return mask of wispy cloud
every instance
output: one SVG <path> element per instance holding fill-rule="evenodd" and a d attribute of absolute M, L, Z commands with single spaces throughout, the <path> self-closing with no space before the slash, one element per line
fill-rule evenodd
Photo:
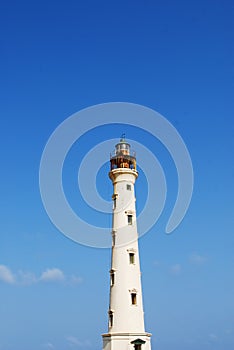
<path fill-rule="evenodd" d="M 170 266 L 168 263 L 164 262 L 164 263 L 157 260 L 156 260 L 154 261 L 153 262 L 153 266 L 157 268 L 164 268 L 166 267 L 171 274 L 174 275 L 179 275 L 182 271 L 182 264 L 178 263 Z M 191 265 L 195 265 L 199 266 L 204 264 L 206 263 L 208 259 L 206 256 L 194 252 L 187 256 L 188 260 L 188 261 Z"/>
<path fill-rule="evenodd" d="M 210 334 L 209 335 L 209 339 L 213 341 L 217 341 L 218 340 L 218 336 L 212 333 Z"/>
<path fill-rule="evenodd" d="M 25 272 L 20 270 L 17 275 L 18 279 L 18 283 L 21 284 L 25 285 L 29 285 L 33 284 L 37 282 L 37 279 L 34 273 L 30 272 Z"/>
<path fill-rule="evenodd" d="M 80 340 L 76 337 L 72 336 L 68 336 L 66 339 L 68 343 L 69 346 L 73 348 L 78 348 L 91 347 L 91 342 L 88 340 L 80 341 L 82 340 Z"/>
<path fill-rule="evenodd" d="M 62 270 L 61 270 L 57 268 L 53 268 L 49 269 L 45 270 L 47 271 L 42 272 L 41 276 L 39 280 L 45 282 L 56 282 L 63 281 L 65 280 L 65 276 Z"/>
<path fill-rule="evenodd" d="M 15 285 L 13 284 L 22 285 L 30 285 L 38 283 L 65 283 L 69 285 L 79 284 L 82 282 L 82 278 L 73 274 L 70 276 L 66 276 L 62 270 L 58 268 L 48 268 L 40 274 L 39 278 L 32 272 L 27 272 L 20 270 L 15 273 L 12 272 L 10 268 L 5 265 L 0 265 L 0 282 Z"/>
<path fill-rule="evenodd" d="M 207 259 L 205 256 L 200 255 L 196 253 L 192 253 L 189 257 L 189 262 L 192 264 L 197 265 L 201 265 L 205 263 Z"/>
<path fill-rule="evenodd" d="M 9 284 L 14 284 L 15 282 L 15 277 L 11 271 L 8 267 L 4 265 L 0 265 L 0 281 L 2 281 Z"/>
<path fill-rule="evenodd" d="M 74 275 L 72 275 L 70 279 L 70 283 L 73 284 L 79 284 L 83 282 L 83 279 L 81 277 Z"/>
<path fill-rule="evenodd" d="M 158 261 L 156 259 L 153 263 L 153 265 L 156 267 L 158 267 L 162 264 Z"/>
<path fill-rule="evenodd" d="M 43 348 L 50 350 L 56 349 L 55 348 L 55 346 L 50 342 L 45 343 L 47 344 L 43 344 Z"/>
<path fill-rule="evenodd" d="M 179 275 L 181 273 L 181 269 L 182 269 L 180 264 L 174 264 L 176 265 L 172 265 L 170 268 L 170 272 L 174 275 Z"/>

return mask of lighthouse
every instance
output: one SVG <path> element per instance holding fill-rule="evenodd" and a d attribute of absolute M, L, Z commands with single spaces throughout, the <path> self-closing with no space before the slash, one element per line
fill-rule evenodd
<path fill-rule="evenodd" d="M 138 176 L 135 153 L 131 151 L 130 144 L 126 142 L 124 134 L 120 140 L 110 158 L 110 169 L 109 176 L 112 181 L 113 185 L 112 243 L 112 247 L 110 277 L 110 295 L 108 315 L 108 333 L 102 335 L 103 339 L 103 350 L 151 350 L 151 345 L 150 340 L 151 334 L 145 331 L 141 281 L 141 275 L 138 242 L 138 235 L 136 217 L 136 201 L 134 185 Z"/>

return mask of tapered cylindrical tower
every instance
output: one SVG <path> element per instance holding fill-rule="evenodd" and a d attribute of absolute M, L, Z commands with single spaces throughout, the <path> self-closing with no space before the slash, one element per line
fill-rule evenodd
<path fill-rule="evenodd" d="M 109 322 L 108 327 L 108 333 L 103 335 L 103 350 L 151 350 L 150 338 L 151 334 L 145 332 L 141 282 L 141 276 L 138 243 L 138 236 L 136 218 L 135 196 L 134 185 L 138 175 L 136 167 L 136 158 L 134 152 L 131 152 L 130 146 L 126 141 L 123 136 L 115 147 L 115 151 L 111 155 L 110 161 L 111 165 L 109 176 L 113 183 L 113 212 L 112 235 L 112 257 L 110 273 L 110 301 L 108 313 Z"/>

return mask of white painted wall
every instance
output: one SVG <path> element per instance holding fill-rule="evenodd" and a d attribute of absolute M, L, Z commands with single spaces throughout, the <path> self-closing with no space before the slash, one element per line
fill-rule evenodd
<path fill-rule="evenodd" d="M 118 168 L 111 171 L 109 175 L 113 183 L 114 190 L 112 195 L 117 199 L 114 201 L 116 204 L 113 210 L 113 217 L 112 232 L 116 239 L 113 239 L 111 269 L 114 273 L 114 284 L 110 286 L 110 305 L 109 310 L 113 312 L 113 325 L 108 327 L 108 334 L 103 335 L 103 350 L 133 350 L 134 346 L 131 341 L 139 338 L 147 342 L 142 346 L 142 350 L 150 350 L 150 334 L 145 332 L 143 307 L 142 300 L 141 276 L 138 243 L 138 238 L 136 218 L 135 195 L 134 187 L 135 181 L 138 175 L 137 171 L 126 168 Z M 131 296 L 132 292 L 136 293 L 136 305 L 132 305 Z M 134 252 L 134 264 L 130 264 L 129 253 Z M 132 215 L 133 220 L 132 225 L 128 225 L 128 215 Z M 131 190 L 127 190 L 127 185 L 131 185 Z"/>

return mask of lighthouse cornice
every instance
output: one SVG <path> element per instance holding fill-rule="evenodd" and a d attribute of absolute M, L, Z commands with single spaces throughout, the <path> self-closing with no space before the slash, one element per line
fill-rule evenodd
<path fill-rule="evenodd" d="M 152 333 L 147 332 L 139 333 L 141 332 L 136 333 L 132 332 L 129 333 L 125 332 L 116 332 L 114 333 L 108 333 L 102 334 L 103 337 L 107 337 L 124 336 L 134 336 L 151 337 L 152 335 Z"/>
<path fill-rule="evenodd" d="M 119 177 L 121 175 L 132 175 L 136 178 L 135 179 L 138 177 L 138 171 L 134 169 L 122 168 L 118 168 L 114 169 L 109 172 L 109 176 L 112 181 L 115 181 L 117 177 Z"/>

